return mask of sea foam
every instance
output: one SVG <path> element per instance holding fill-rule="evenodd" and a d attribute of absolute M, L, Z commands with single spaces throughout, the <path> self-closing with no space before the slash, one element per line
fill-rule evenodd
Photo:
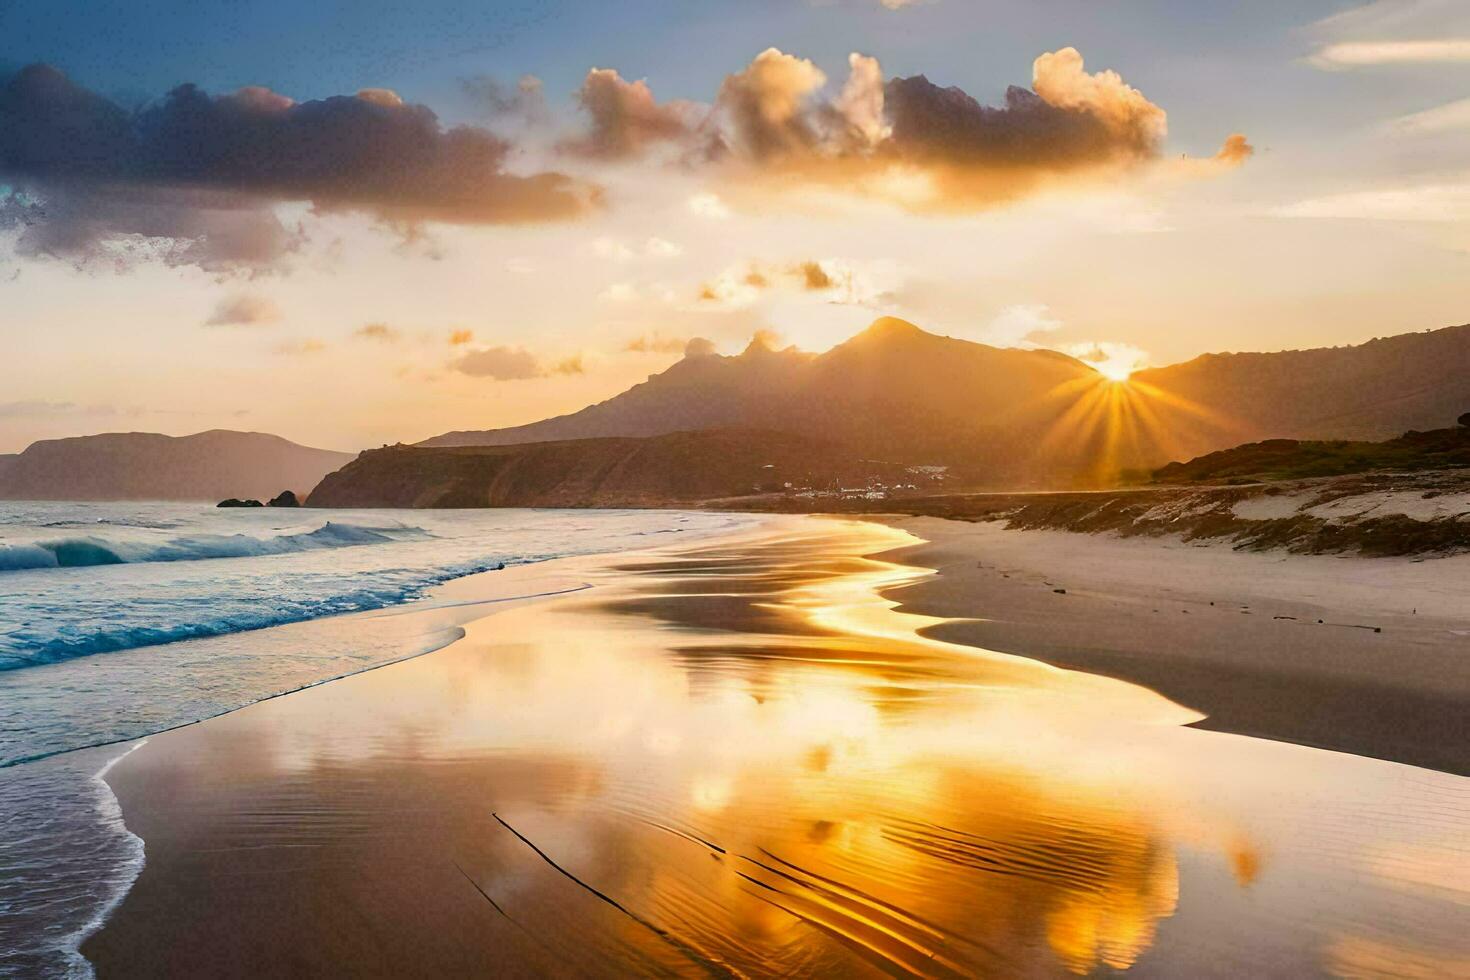
<path fill-rule="evenodd" d="M 96 536 L 80 536 L 11 544 L 0 543 L 0 572 L 58 568 L 88 567 L 131 563 L 166 562 L 269 556 L 426 538 L 431 536 L 424 529 L 416 527 L 374 527 L 328 522 L 313 531 L 262 537 L 241 533 L 227 535 L 211 534 L 184 535 L 160 543 L 109 539 Z"/>

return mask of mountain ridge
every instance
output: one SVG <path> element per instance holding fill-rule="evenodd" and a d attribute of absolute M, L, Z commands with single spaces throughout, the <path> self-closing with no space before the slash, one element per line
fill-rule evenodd
<path fill-rule="evenodd" d="M 71 500 L 217 500 L 230 496 L 271 497 L 288 488 L 304 495 L 328 473 L 351 461 L 353 454 L 306 447 L 269 433 L 213 429 L 180 437 L 144 432 L 117 432 L 39 440 L 20 453 L 0 458 L 0 499 Z"/>
<path fill-rule="evenodd" d="M 575 412 L 519 426 L 490 430 L 458 430 L 422 441 L 419 446 L 501 445 L 610 436 L 650 436 L 715 427 L 755 427 L 821 439 L 884 457 L 956 465 L 982 485 L 1097 485 L 1130 470 L 1142 470 L 1261 439 L 1383 439 L 1414 428 L 1433 428 L 1470 406 L 1470 324 L 1375 339 L 1364 344 L 1272 352 L 1209 353 L 1175 365 L 1139 370 L 1121 385 L 1105 378 L 1084 362 L 1057 351 L 998 347 L 934 334 L 898 317 L 881 317 L 855 336 L 820 354 L 774 349 L 755 343 L 740 355 L 691 355 L 618 395 Z"/>

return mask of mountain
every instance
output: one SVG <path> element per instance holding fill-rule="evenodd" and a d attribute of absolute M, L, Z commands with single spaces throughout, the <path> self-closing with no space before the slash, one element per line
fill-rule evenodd
<path fill-rule="evenodd" d="M 805 369 L 815 356 L 793 349 L 775 351 L 754 340 L 743 354 L 733 358 L 715 354 L 687 356 L 667 370 L 613 398 L 570 414 L 507 429 L 451 432 L 419 443 L 427 447 L 503 445 L 611 436 L 642 437 L 678 431 L 735 426 L 759 426 L 765 418 L 775 414 L 771 398 L 784 398 L 800 385 Z"/>
<path fill-rule="evenodd" d="M 1279 438 L 1305 440 L 1316 439 L 1383 440 L 1410 430 L 1429 430 L 1445 426 L 1470 408 L 1470 324 L 1372 340 L 1362 345 L 1265 353 L 1208 354 L 1180 364 L 1137 372 L 1129 381 L 1136 389 L 1166 393 L 1169 403 L 1162 417 L 1169 423 L 1176 446 L 1172 458 L 1186 458 L 1248 442 Z"/>
<path fill-rule="evenodd" d="M 870 480 L 912 479 L 902 466 L 871 462 L 832 445 L 789 434 L 746 430 L 713 429 L 677 432 L 653 437 L 610 437 L 503 446 L 453 447 L 397 446 L 368 451 L 324 479 L 306 500 L 312 507 L 368 507 L 663 506 L 803 487 L 865 486 Z"/>
<path fill-rule="evenodd" d="M 1209 354 L 1173 366 L 1136 372 L 1126 383 L 1112 383 L 1081 361 L 1053 351 L 1005 349 L 931 334 L 903 320 L 884 317 L 857 336 L 820 355 L 753 344 L 740 356 L 692 355 L 618 396 L 575 413 L 509 429 L 452 432 L 423 442 L 424 446 L 504 445 L 576 438 L 654 435 L 713 427 L 761 428 L 841 444 L 863 455 L 900 462 L 945 464 L 972 486 L 1082 486 L 1109 483 L 1126 470 L 1151 471 L 1165 463 L 1263 439 L 1383 439 L 1411 429 L 1442 426 L 1470 407 L 1470 325 L 1375 340 L 1359 346 L 1269 353 Z"/>
<path fill-rule="evenodd" d="M 0 499 L 119 500 L 123 499 L 216 500 L 226 497 L 269 498 L 288 488 L 304 493 L 325 475 L 353 459 L 351 454 L 304 447 L 276 436 L 260 433 L 213 430 L 179 438 L 153 433 L 116 433 L 38 441 L 19 454 L 0 458 Z"/>
<path fill-rule="evenodd" d="M 931 334 L 897 318 L 882 318 L 856 337 L 818 356 L 790 348 L 777 351 L 755 341 L 737 357 L 708 354 L 688 357 L 624 393 L 572 414 L 503 430 L 451 432 L 419 444 L 428 447 L 501 445 L 575 438 L 656 435 L 715 427 L 733 427 L 784 432 L 845 446 L 859 454 L 910 463 L 944 462 L 968 465 L 975 473 L 1015 478 L 1046 473 L 1052 461 L 1037 450 L 1039 441 L 1071 404 L 1070 393 L 1102 384 L 1101 376 L 1080 361 L 1054 351 L 1003 349 Z"/>

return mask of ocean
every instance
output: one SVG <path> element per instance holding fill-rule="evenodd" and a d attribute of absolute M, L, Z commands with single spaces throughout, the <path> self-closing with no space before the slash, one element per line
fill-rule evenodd
<path fill-rule="evenodd" d="M 738 529 L 756 518 L 700 512 L 628 510 L 323 511 L 308 509 L 218 509 L 204 504 L 0 502 L 0 829 L 0 975 L 90 975 L 76 947 L 99 923 L 143 867 L 142 843 L 126 831 L 100 773 L 144 737 L 306 686 L 437 649 L 462 635 L 452 614 L 426 630 L 423 617 L 389 615 L 400 608 L 433 609 L 433 587 L 463 576 L 557 557 L 637 549 L 664 535 L 698 536 Z M 290 623 L 314 623 L 289 632 L 268 629 Z"/>

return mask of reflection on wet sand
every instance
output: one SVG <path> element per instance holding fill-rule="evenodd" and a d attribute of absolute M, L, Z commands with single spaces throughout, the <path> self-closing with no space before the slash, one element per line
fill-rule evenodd
<path fill-rule="evenodd" d="M 148 844 L 148 866 L 110 925 L 85 948 L 105 975 L 310 973 L 687 974 L 1060 975 L 1129 970 L 1166 975 L 1313 975 L 1368 961 L 1385 943 L 1447 962 L 1466 951 L 1454 925 L 1463 891 L 1411 887 L 1373 870 L 1389 858 L 1411 868 L 1425 841 L 1442 841 L 1466 798 L 1460 780 L 1399 766 L 1185 729 L 1198 715 L 1139 687 L 921 637 L 926 620 L 898 612 L 880 593 L 926 573 L 866 557 L 910 541 L 904 533 L 861 523 L 797 521 L 755 538 L 613 562 L 583 560 L 559 566 L 597 586 L 576 597 L 505 612 L 471 625 L 467 639 L 436 654 L 260 705 L 153 741 L 113 773 L 129 824 Z M 1393 809 L 1387 826 L 1352 810 Z"/>

